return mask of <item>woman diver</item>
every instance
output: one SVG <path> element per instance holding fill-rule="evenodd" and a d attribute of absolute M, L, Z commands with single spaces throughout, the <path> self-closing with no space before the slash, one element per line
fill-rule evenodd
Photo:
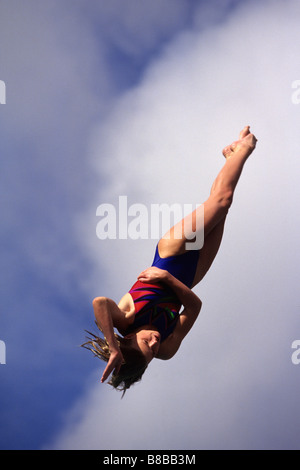
<path fill-rule="evenodd" d="M 169 230 L 158 242 L 152 266 L 140 273 L 136 282 L 117 304 L 107 297 L 96 297 L 93 301 L 93 305 L 96 322 L 105 339 L 94 335 L 83 345 L 107 363 L 101 379 L 102 383 L 112 374 L 109 384 L 124 392 L 134 383 L 140 380 L 149 363 L 155 358 L 166 360 L 172 358 L 179 348 L 181 343 L 194 324 L 201 310 L 202 302 L 192 290 L 203 278 L 209 269 L 218 251 L 222 238 L 226 217 L 233 200 L 234 191 L 241 175 L 245 163 L 255 148 L 257 140 L 247 125 L 240 133 L 238 140 L 224 148 L 223 152 L 226 162 L 213 183 L 209 197 L 203 204 Z M 197 230 L 204 230 L 204 243 L 202 249 L 186 250 L 186 243 Z M 115 328 L 119 334 L 114 333 Z"/>

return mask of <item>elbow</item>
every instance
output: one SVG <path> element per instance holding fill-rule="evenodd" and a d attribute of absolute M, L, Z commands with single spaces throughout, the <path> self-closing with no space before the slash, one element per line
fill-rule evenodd
<path fill-rule="evenodd" d="M 98 326 L 101 330 L 101 325 L 104 317 L 107 310 L 107 303 L 108 299 L 105 297 L 95 297 L 92 302 L 94 313 L 95 319 Z"/>
<path fill-rule="evenodd" d="M 202 302 L 199 298 L 195 297 L 192 302 L 188 305 L 185 306 L 186 311 L 190 312 L 189 313 L 189 315 L 193 316 L 195 320 L 198 316 L 202 307 Z"/>
<path fill-rule="evenodd" d="M 198 316 L 201 310 L 202 306 L 202 302 L 199 298 L 197 304 L 195 311 L 196 309 L 197 316 Z"/>
<path fill-rule="evenodd" d="M 94 298 L 92 302 L 93 307 L 96 308 L 94 307 L 99 307 L 100 305 L 100 307 L 106 304 L 108 299 L 106 297 L 102 297 L 100 296 L 95 298 Z"/>

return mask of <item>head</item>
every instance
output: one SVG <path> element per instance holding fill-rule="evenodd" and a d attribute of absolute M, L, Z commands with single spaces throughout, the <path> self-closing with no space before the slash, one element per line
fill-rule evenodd
<path fill-rule="evenodd" d="M 159 350 L 161 337 L 160 333 L 156 330 L 154 330 L 150 327 L 143 327 L 136 332 L 125 337 L 126 338 L 131 339 L 131 346 L 138 351 L 140 351 L 144 357 L 148 365 L 157 354 Z"/>
<path fill-rule="evenodd" d="M 135 383 L 140 381 L 149 364 L 156 355 L 158 351 L 160 343 L 160 333 L 149 328 L 141 329 L 136 332 L 123 337 L 115 334 L 124 359 L 124 363 L 117 375 L 112 374 L 109 384 L 114 388 L 123 392 L 123 396 L 126 391 Z M 92 333 L 88 332 L 92 337 L 85 343 L 82 346 L 92 351 L 94 355 L 107 362 L 110 356 L 109 347 L 105 338 L 103 339 L 97 336 Z"/>

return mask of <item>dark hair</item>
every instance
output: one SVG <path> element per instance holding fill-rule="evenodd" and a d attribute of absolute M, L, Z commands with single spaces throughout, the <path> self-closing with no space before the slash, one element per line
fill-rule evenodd
<path fill-rule="evenodd" d="M 135 383 L 140 381 L 148 365 L 146 360 L 142 352 L 133 347 L 131 338 L 125 338 L 115 334 L 117 340 L 124 359 L 124 361 L 117 375 L 113 373 L 108 383 L 115 389 L 123 392 L 122 399 L 127 389 Z M 108 362 L 110 355 L 109 346 L 104 336 L 104 339 L 92 333 L 87 331 L 90 336 L 87 341 L 80 346 L 90 350 L 96 357 Z"/>

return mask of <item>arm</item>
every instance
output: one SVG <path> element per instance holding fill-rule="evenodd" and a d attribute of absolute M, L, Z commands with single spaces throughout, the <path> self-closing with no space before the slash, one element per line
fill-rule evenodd
<path fill-rule="evenodd" d="M 193 326 L 200 312 L 202 306 L 202 302 L 196 294 L 184 284 L 167 272 L 165 276 L 165 283 L 172 288 L 184 307 L 184 309 L 179 316 L 176 326 L 173 332 L 162 344 L 157 357 L 166 360 L 174 356 L 178 350 L 183 340 Z"/>
<path fill-rule="evenodd" d="M 169 286 L 173 290 L 180 301 L 185 308 L 186 313 L 190 313 L 189 314 L 197 317 L 201 309 L 202 303 L 198 296 L 189 288 L 184 284 L 168 272 L 166 270 L 163 277 L 163 282 Z"/>
<path fill-rule="evenodd" d="M 169 286 L 174 292 L 184 307 L 186 312 L 191 315 L 197 317 L 200 311 L 202 303 L 196 294 L 188 287 L 172 275 L 167 271 L 155 267 L 151 267 L 142 272 L 138 277 L 138 280 L 142 282 L 149 282 L 151 283 L 162 282 Z"/>
<path fill-rule="evenodd" d="M 104 382 L 108 377 L 113 370 L 116 375 L 119 371 L 123 361 L 123 357 L 121 352 L 116 338 L 114 334 L 114 326 L 113 319 L 118 322 L 118 314 L 117 309 L 119 310 L 116 304 L 111 300 L 107 298 L 103 297 L 98 297 L 93 300 L 94 313 L 96 321 L 104 335 L 108 344 L 110 352 L 110 357 L 107 365 L 102 375 L 101 382 Z"/>
<path fill-rule="evenodd" d="M 163 359 L 170 359 L 178 350 L 182 341 L 191 329 L 198 316 L 202 306 L 202 302 L 194 292 L 168 272 L 155 267 L 151 267 L 140 274 L 138 279 L 143 282 L 163 282 L 169 286 L 173 290 L 184 307 L 184 309 L 180 315 L 174 331 L 161 345 L 157 357 Z"/>

